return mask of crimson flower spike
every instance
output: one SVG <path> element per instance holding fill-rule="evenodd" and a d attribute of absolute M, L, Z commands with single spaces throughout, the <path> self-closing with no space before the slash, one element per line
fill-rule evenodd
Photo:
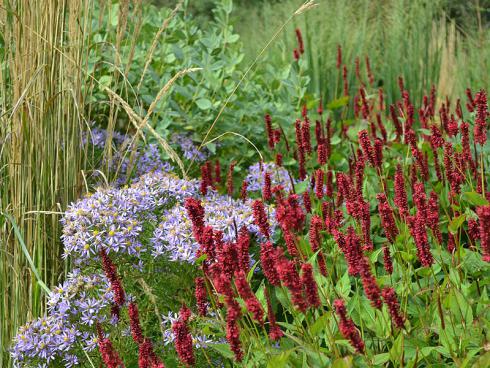
<path fill-rule="evenodd" d="M 337 53 L 336 68 L 340 70 L 340 68 L 342 64 L 342 50 L 341 45 L 337 45 Z"/>
<path fill-rule="evenodd" d="M 347 315 L 347 311 L 343 300 L 339 299 L 334 301 L 334 307 L 337 314 L 339 318 L 339 327 L 340 331 L 344 338 L 348 339 L 350 343 L 355 349 L 359 353 L 364 353 L 365 349 L 365 345 L 360 334 L 355 325 L 353 321 Z"/>
<path fill-rule="evenodd" d="M 270 238 L 270 230 L 267 216 L 263 202 L 259 200 L 255 200 L 252 205 L 254 222 L 258 226 L 260 231 L 266 238 Z"/>
<path fill-rule="evenodd" d="M 295 31 L 298 43 L 298 50 L 301 55 L 304 54 L 304 44 L 302 34 L 300 29 L 298 28 L 297 27 Z"/>
<path fill-rule="evenodd" d="M 229 196 L 233 196 L 234 187 L 233 186 L 233 174 L 234 168 L 236 164 L 235 162 L 231 162 L 230 165 L 227 176 L 227 192 Z"/>
<path fill-rule="evenodd" d="M 139 344 L 143 343 L 143 336 L 140 324 L 139 317 L 138 309 L 136 303 L 132 302 L 129 304 L 128 311 L 130 322 L 130 327 L 132 336 L 134 341 Z"/>
<path fill-rule="evenodd" d="M 481 246 L 483 255 L 483 260 L 486 262 L 490 262 L 490 205 L 485 206 L 477 208 L 477 214 L 479 218 L 479 237 L 481 242 Z"/>
<path fill-rule="evenodd" d="M 205 279 L 202 277 L 197 277 L 195 280 L 195 294 L 198 312 L 200 316 L 206 316 L 207 312 L 207 293 L 205 283 Z"/>
<path fill-rule="evenodd" d="M 263 325 L 264 321 L 264 312 L 260 303 L 255 295 L 252 290 L 247 280 L 243 269 L 235 274 L 235 284 L 239 295 L 245 302 L 247 309 L 253 317 L 256 322 Z"/>
<path fill-rule="evenodd" d="M 302 273 L 301 278 L 301 282 L 304 287 L 306 298 L 308 302 L 310 308 L 318 308 L 321 304 L 320 299 L 318 293 L 318 288 L 315 280 L 313 276 L 313 270 L 312 265 L 308 263 L 304 263 L 301 267 Z"/>
<path fill-rule="evenodd" d="M 388 306 L 388 310 L 391 316 L 393 323 L 399 328 L 404 328 L 405 318 L 400 312 L 400 306 L 394 289 L 389 287 L 385 287 L 382 291 L 382 295 L 386 305 Z"/>
<path fill-rule="evenodd" d="M 268 144 L 270 149 L 274 149 L 275 143 L 274 133 L 272 127 L 272 122 L 271 117 L 268 113 L 267 115 L 266 113 L 265 118 L 266 131 L 268 139 Z"/>
<path fill-rule="evenodd" d="M 271 177 L 270 173 L 266 171 L 265 173 L 264 171 L 264 178 L 263 191 L 262 193 L 264 201 L 268 201 L 271 200 L 272 196 L 271 185 Z"/>
<path fill-rule="evenodd" d="M 102 261 L 103 268 L 106 276 L 110 283 L 112 290 L 114 294 L 114 303 L 119 306 L 123 305 L 125 301 L 125 293 L 118 275 L 117 274 L 116 267 L 106 252 L 102 247 L 100 250 L 100 254 Z"/>
<path fill-rule="evenodd" d="M 487 98 L 485 90 L 481 90 L 475 95 L 476 114 L 474 130 L 474 138 L 476 143 L 483 147 L 487 140 L 487 117 L 488 111 Z"/>
<path fill-rule="evenodd" d="M 178 320 L 173 323 L 172 328 L 173 333 L 175 337 L 175 348 L 181 362 L 187 366 L 195 364 L 195 359 L 193 350 L 193 346 L 192 337 L 188 328 L 187 323 L 187 319 L 181 315 Z"/>
<path fill-rule="evenodd" d="M 267 305 L 267 312 L 269 324 L 269 337 L 272 341 L 276 341 L 280 339 L 284 335 L 282 331 L 278 325 L 277 325 L 275 316 L 273 311 L 271 302 L 268 290 L 266 287 L 264 290 L 264 294 L 266 299 Z"/>
<path fill-rule="evenodd" d="M 217 159 L 215 162 L 215 183 L 219 184 L 221 181 L 221 170 L 220 161 Z"/>

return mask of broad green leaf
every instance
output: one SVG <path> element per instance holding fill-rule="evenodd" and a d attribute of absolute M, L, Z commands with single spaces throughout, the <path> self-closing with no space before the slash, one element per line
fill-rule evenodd
<path fill-rule="evenodd" d="M 308 188 L 309 184 L 310 184 L 308 180 L 305 180 L 301 182 L 296 184 L 295 186 L 295 190 L 297 194 L 301 194 L 305 192 Z"/>
<path fill-rule="evenodd" d="M 378 354 L 373 357 L 373 362 L 376 366 L 381 365 L 389 361 L 390 357 L 390 354 L 388 353 L 380 353 L 382 354 Z"/>
<path fill-rule="evenodd" d="M 345 357 L 336 359 L 333 363 L 332 366 L 332 368 L 349 368 L 353 367 L 352 358 L 351 356 L 347 356 Z"/>
<path fill-rule="evenodd" d="M 313 336 L 317 336 L 320 332 L 325 331 L 325 327 L 328 320 L 330 318 L 331 314 L 330 312 L 326 312 L 316 320 L 314 324 L 310 327 L 310 331 L 312 335 Z"/>
<path fill-rule="evenodd" d="M 336 99 L 327 104 L 327 108 L 330 110 L 338 109 L 339 108 L 347 105 L 349 101 L 349 96 L 343 96 L 343 97 Z"/>
<path fill-rule="evenodd" d="M 465 221 L 466 220 L 466 216 L 467 215 L 463 214 L 453 218 L 449 224 L 448 229 L 449 229 L 451 233 L 455 234 L 459 231 L 458 230 Z"/>
<path fill-rule="evenodd" d="M 230 348 L 228 344 L 210 344 L 210 347 L 216 351 L 224 357 L 228 359 L 234 359 L 234 355 Z"/>
<path fill-rule="evenodd" d="M 198 107 L 202 110 L 206 110 L 210 109 L 212 105 L 210 101 L 209 100 L 204 98 L 199 98 L 201 99 L 196 100 L 196 103 Z"/>
<path fill-rule="evenodd" d="M 466 192 L 463 194 L 463 198 L 468 202 L 475 206 L 482 206 L 487 205 L 489 204 L 488 200 L 480 194 L 476 192 Z"/>
<path fill-rule="evenodd" d="M 292 350 L 288 350 L 286 351 L 279 353 L 281 354 L 274 355 L 268 359 L 268 361 L 267 368 L 279 368 L 286 367 L 286 363 L 288 362 L 290 354 L 291 354 Z"/>

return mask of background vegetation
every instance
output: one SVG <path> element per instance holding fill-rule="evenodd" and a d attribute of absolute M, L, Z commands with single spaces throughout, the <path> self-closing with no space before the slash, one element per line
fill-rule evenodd
<path fill-rule="evenodd" d="M 355 1 L 323 0 L 315 11 L 296 16 L 275 39 L 274 34 L 300 5 L 302 1 L 237 1 L 233 9 L 231 1 L 184 1 L 180 6 L 174 1 L 154 1 L 158 7 L 142 0 L 68 1 L 59 3 L 50 1 L 4 0 L 0 6 L 0 210 L 0 280 L 1 366 L 5 365 L 10 339 L 20 324 L 44 311 L 43 281 L 49 286 L 56 284 L 70 266 L 60 259 L 59 215 L 67 205 L 90 187 L 90 175 L 94 168 L 92 154 L 81 143 L 81 136 L 94 122 L 108 129 L 109 135 L 102 161 L 108 163 L 113 154 L 111 140 L 113 130 L 127 131 L 141 139 L 137 125 L 116 95 L 121 97 L 140 117 L 147 117 L 146 139 L 150 142 L 169 138 L 172 133 L 187 131 L 197 143 L 220 137 L 207 147 L 243 164 L 251 161 L 257 152 L 238 133 L 260 147 L 266 145 L 261 119 L 265 111 L 271 112 L 278 123 L 290 127 L 292 114 L 302 103 L 311 102 L 319 95 L 330 101 L 337 97 L 340 80 L 335 66 L 337 45 L 343 45 L 345 65 L 353 72 L 356 57 L 364 64 L 368 54 L 377 84 L 385 89 L 388 103 L 399 99 L 397 77 L 403 75 L 414 100 L 418 102 L 434 82 L 440 96 L 463 96 L 465 87 L 489 89 L 490 51 L 490 3 L 484 0 L 467 1 Z M 247 69 L 271 38 L 272 43 L 236 91 L 210 135 L 205 135 L 224 103 L 243 78 Z M 303 29 L 308 57 L 298 65 L 292 64 L 295 27 Z M 186 68 L 203 69 L 184 73 L 172 81 L 173 77 Z M 108 164 L 103 174 L 110 175 Z M 172 85 L 172 93 L 163 93 Z"/>

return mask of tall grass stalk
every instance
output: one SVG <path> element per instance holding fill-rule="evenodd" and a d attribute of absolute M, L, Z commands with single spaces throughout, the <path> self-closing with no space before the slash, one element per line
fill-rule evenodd
<path fill-rule="evenodd" d="M 90 0 L 42 1 L 16 0 L 3 0 L 0 4 L 0 32 L 2 36 L 0 87 L 0 210 L 9 216 L 0 216 L 0 337 L 1 341 L 0 366 L 8 366 L 9 356 L 7 350 L 12 337 L 18 327 L 44 310 L 43 297 L 45 290 L 33 273 L 38 271 L 40 279 L 47 285 L 56 284 L 65 267 L 61 256 L 59 214 L 80 192 L 82 181 L 80 170 L 84 167 L 85 159 L 81 146 L 81 132 L 84 128 L 82 86 L 84 78 L 82 73 L 83 63 L 84 36 L 89 26 L 86 16 L 90 9 Z M 33 259 L 30 265 L 26 253 Z"/>

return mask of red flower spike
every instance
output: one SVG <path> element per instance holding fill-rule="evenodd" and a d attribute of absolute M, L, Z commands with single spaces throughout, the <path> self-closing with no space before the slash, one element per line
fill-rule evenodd
<path fill-rule="evenodd" d="M 238 362 L 242 361 L 243 357 L 243 352 L 241 348 L 240 334 L 240 330 L 238 324 L 238 320 L 241 316 L 240 307 L 236 302 L 228 305 L 226 323 L 226 337 L 228 342 L 230 346 L 231 351 L 234 353 L 235 359 Z"/>
<path fill-rule="evenodd" d="M 212 184 L 212 180 L 210 176 L 208 163 L 207 163 L 201 166 L 201 176 L 200 191 L 203 196 L 207 194 L 207 189 L 210 184 Z"/>
<path fill-rule="evenodd" d="M 314 215 L 311 220 L 309 232 L 309 238 L 311 249 L 314 253 L 318 252 L 317 256 L 317 260 L 321 274 L 326 277 L 327 275 L 326 264 L 323 253 L 320 248 L 321 240 L 321 235 L 320 231 L 322 230 L 323 224 L 322 220 L 318 215 Z"/>
<path fill-rule="evenodd" d="M 262 267 L 262 271 L 271 285 L 276 286 L 280 286 L 279 276 L 276 270 L 276 258 L 275 251 L 270 241 L 261 244 L 260 255 L 260 259 Z"/>
<path fill-rule="evenodd" d="M 320 299 L 318 293 L 318 288 L 315 280 L 313 276 L 313 270 L 312 265 L 308 263 L 304 263 L 301 267 L 302 273 L 301 278 L 301 282 L 304 287 L 307 300 L 310 308 L 318 308 L 321 304 Z"/>
<path fill-rule="evenodd" d="M 295 231 L 299 231 L 303 228 L 306 216 L 301 207 L 298 200 L 299 196 L 296 194 L 292 194 L 285 200 L 279 201 L 277 206 L 276 213 L 276 218 L 278 222 L 282 228 L 288 227 Z"/>
<path fill-rule="evenodd" d="M 407 218 L 411 235 L 414 239 L 417 250 L 417 255 L 423 267 L 429 267 L 433 264 L 434 260 L 432 255 L 430 251 L 430 246 L 428 242 L 427 234 L 425 224 L 425 218 L 423 218 L 419 212 L 416 216 L 410 216 Z"/>
<path fill-rule="evenodd" d="M 393 272 L 393 266 L 392 259 L 390 253 L 389 247 L 386 245 L 384 245 L 383 248 L 383 255 L 384 267 L 386 271 L 388 274 L 392 274 Z"/>
<path fill-rule="evenodd" d="M 264 175 L 264 180 L 263 189 L 262 193 L 264 201 L 268 201 L 271 200 L 272 196 L 271 187 L 271 176 L 269 172 L 265 172 Z"/>
<path fill-rule="evenodd" d="M 267 132 L 268 142 L 269 148 L 272 150 L 275 146 L 274 132 L 273 132 L 271 116 L 268 114 L 266 114 L 265 116 L 266 134 Z"/>
<path fill-rule="evenodd" d="M 317 155 L 318 163 L 322 166 L 326 164 L 327 162 L 327 147 L 326 143 L 320 143 L 317 147 Z"/>
<path fill-rule="evenodd" d="M 381 292 L 379 286 L 378 286 L 375 278 L 371 271 L 369 261 L 367 257 L 363 256 L 358 260 L 361 278 L 365 294 L 366 294 L 367 298 L 371 301 L 371 305 L 375 308 L 380 309 L 382 305 L 381 298 L 380 300 Z"/>
<path fill-rule="evenodd" d="M 303 54 L 304 52 L 304 45 L 301 30 L 298 28 L 297 27 L 295 31 L 296 35 L 298 44 L 298 49 L 300 54 Z"/>
<path fill-rule="evenodd" d="M 367 157 L 371 165 L 374 167 L 376 166 L 376 161 L 373 147 L 372 147 L 368 134 L 367 130 L 360 130 L 358 134 L 360 147 L 361 147 L 365 157 Z"/>
<path fill-rule="evenodd" d="M 337 314 L 339 318 L 339 329 L 344 338 L 348 339 L 353 348 L 359 353 L 364 353 L 365 349 L 365 345 L 359 332 L 356 327 L 354 323 L 347 315 L 346 307 L 342 299 L 338 299 L 334 301 L 334 307 Z"/>
<path fill-rule="evenodd" d="M 384 111 L 385 109 L 384 100 L 384 96 L 383 89 L 380 87 L 378 90 L 379 108 L 380 111 Z M 380 128 L 381 130 L 381 127 Z"/>
<path fill-rule="evenodd" d="M 302 195 L 303 199 L 303 204 L 307 213 L 311 213 L 312 210 L 311 205 L 311 200 L 309 191 L 305 191 Z"/>
<path fill-rule="evenodd" d="M 310 125 L 308 118 L 306 117 L 301 127 L 302 131 L 302 138 L 303 150 L 309 154 L 311 154 L 312 150 L 311 142 Z"/>
<path fill-rule="evenodd" d="M 246 273 L 248 273 L 250 268 L 250 256 L 249 252 L 250 242 L 250 236 L 247 227 L 243 226 L 239 231 L 237 242 L 238 260 L 240 270 L 242 270 Z"/>
<path fill-rule="evenodd" d="M 215 162 L 215 176 L 214 180 L 216 184 L 222 183 L 221 182 L 221 170 L 220 161 L 217 159 Z"/>
<path fill-rule="evenodd" d="M 430 196 L 427 207 L 427 223 L 428 227 L 432 230 L 434 236 L 437 240 L 439 244 L 442 244 L 442 235 L 439 226 L 439 203 L 437 194 L 433 191 L 431 191 Z"/>
<path fill-rule="evenodd" d="M 298 250 L 297 248 L 295 236 L 289 229 L 285 228 L 284 230 L 283 228 L 283 235 L 286 245 L 288 252 L 293 258 L 295 258 L 299 256 Z"/>
<path fill-rule="evenodd" d="M 128 311 L 130 322 L 130 327 L 133 340 L 140 345 L 143 341 L 143 336 L 140 324 L 138 310 L 137 306 L 134 302 L 130 302 L 128 307 Z"/>
<path fill-rule="evenodd" d="M 204 219 L 205 211 L 201 203 L 201 201 L 191 197 L 187 197 L 184 204 L 187 214 L 190 219 L 192 223 L 193 233 L 194 237 L 199 244 L 201 244 L 201 237 L 203 232 L 204 224 Z"/>
<path fill-rule="evenodd" d="M 188 328 L 187 323 L 184 319 L 180 317 L 177 321 L 173 323 L 172 328 L 173 333 L 175 338 L 175 348 L 181 362 L 186 365 L 195 365 L 195 359 L 193 350 L 193 346 L 192 337 Z"/>
<path fill-rule="evenodd" d="M 200 316 L 206 316 L 207 312 L 207 293 L 205 283 L 205 279 L 202 277 L 199 277 L 195 278 L 195 293 L 196 301 L 198 312 Z"/>
<path fill-rule="evenodd" d="M 323 170 L 319 169 L 315 172 L 315 194 L 318 199 L 322 199 L 324 195 L 324 174 Z"/>
<path fill-rule="evenodd" d="M 119 355 L 108 338 L 99 338 L 98 343 L 99 351 L 101 354 L 102 360 L 107 368 L 124 368 L 124 365 Z"/>
<path fill-rule="evenodd" d="M 300 57 L 299 51 L 296 49 L 294 49 L 293 52 L 293 56 L 295 61 L 298 61 Z"/>
<path fill-rule="evenodd" d="M 393 244 L 399 232 L 394 218 L 393 211 L 387 201 L 385 194 L 381 193 L 376 196 L 378 203 L 378 209 L 380 216 L 383 228 L 387 238 L 388 238 L 389 242 Z"/>
<path fill-rule="evenodd" d="M 114 303 L 119 306 L 123 305 L 125 301 L 125 293 L 118 275 L 117 274 L 116 266 L 114 264 L 103 248 L 100 249 L 100 254 L 102 261 L 102 265 L 106 276 L 109 281 L 112 290 L 114 294 Z"/>
<path fill-rule="evenodd" d="M 282 248 L 276 248 L 276 269 L 280 279 L 282 283 L 289 291 L 291 295 L 291 300 L 295 307 L 301 312 L 305 312 L 308 307 L 308 304 L 305 298 L 299 275 L 296 269 L 295 263 L 289 260 L 285 257 L 283 253 Z"/>
<path fill-rule="evenodd" d="M 468 222 L 468 234 L 473 243 L 480 239 L 480 232 L 479 225 L 479 221 L 474 219 L 469 219 Z"/>
<path fill-rule="evenodd" d="M 479 227 L 480 237 L 483 259 L 486 262 L 490 262 L 490 205 L 477 208 L 477 214 L 479 218 Z"/>
<path fill-rule="evenodd" d="M 245 202 L 248 196 L 248 194 L 247 190 L 248 184 L 246 180 L 245 179 L 242 183 L 242 185 L 240 191 L 240 199 L 243 201 L 241 202 Z"/>
<path fill-rule="evenodd" d="M 227 193 L 229 196 L 233 196 L 234 187 L 233 186 L 233 173 L 236 162 L 232 162 L 230 165 L 227 176 Z"/>
<path fill-rule="evenodd" d="M 487 123 L 488 107 L 487 102 L 487 98 L 485 90 L 480 90 L 475 97 L 476 115 L 474 129 L 474 136 L 475 142 L 479 144 L 480 146 L 484 146 L 487 140 L 487 132 L 488 128 Z"/>
<path fill-rule="evenodd" d="M 366 65 L 366 69 L 368 77 L 369 83 L 372 87 L 374 83 L 374 76 L 371 69 L 369 58 L 367 55 L 365 58 Z"/>
<path fill-rule="evenodd" d="M 405 183 L 403 174 L 402 169 L 400 164 L 398 164 L 395 176 L 395 195 L 394 202 L 398 209 L 401 217 L 403 218 L 407 216 L 409 212 L 408 211 L 408 204 L 407 195 L 405 187 Z"/>
<path fill-rule="evenodd" d="M 281 153 L 277 153 L 276 155 L 275 162 L 277 166 L 282 166 L 283 162 L 283 155 Z"/>
<path fill-rule="evenodd" d="M 400 312 L 400 306 L 394 289 L 389 287 L 385 287 L 382 291 L 382 295 L 389 312 L 392 320 L 395 325 L 399 328 L 404 328 L 405 318 Z"/>
<path fill-rule="evenodd" d="M 267 303 L 267 312 L 269 324 L 269 336 L 272 341 L 276 341 L 280 339 L 284 335 L 282 331 L 278 325 L 276 323 L 276 319 L 273 311 L 271 302 L 268 290 L 269 289 L 265 288 L 264 291 L 265 298 Z"/>
<path fill-rule="evenodd" d="M 138 368 L 165 368 L 164 364 L 159 359 L 154 352 L 152 345 L 150 340 L 145 339 L 143 343 L 139 345 L 139 353 Z"/>
<path fill-rule="evenodd" d="M 343 82 L 343 94 L 344 96 L 348 96 L 349 94 L 349 89 L 347 75 L 347 69 L 346 65 L 343 65 L 343 70 L 342 74 Z"/>
<path fill-rule="evenodd" d="M 376 168 L 377 166 L 380 170 L 381 169 L 383 161 L 383 145 L 384 147 L 383 141 L 378 138 L 376 138 L 374 142 L 374 153 Z"/>
<path fill-rule="evenodd" d="M 337 45 L 337 51 L 336 68 L 339 70 L 342 64 L 342 50 L 341 45 Z"/>
<path fill-rule="evenodd" d="M 247 309 L 253 317 L 256 322 L 262 325 L 263 323 L 264 312 L 260 303 L 255 295 L 246 279 L 246 274 L 242 271 L 238 271 L 235 275 L 235 284 L 238 292 L 240 296 L 245 302 Z"/>
<path fill-rule="evenodd" d="M 260 231 L 266 238 L 270 238 L 270 230 L 267 216 L 263 202 L 259 200 L 255 200 L 252 205 L 254 222 L 258 226 Z"/>

